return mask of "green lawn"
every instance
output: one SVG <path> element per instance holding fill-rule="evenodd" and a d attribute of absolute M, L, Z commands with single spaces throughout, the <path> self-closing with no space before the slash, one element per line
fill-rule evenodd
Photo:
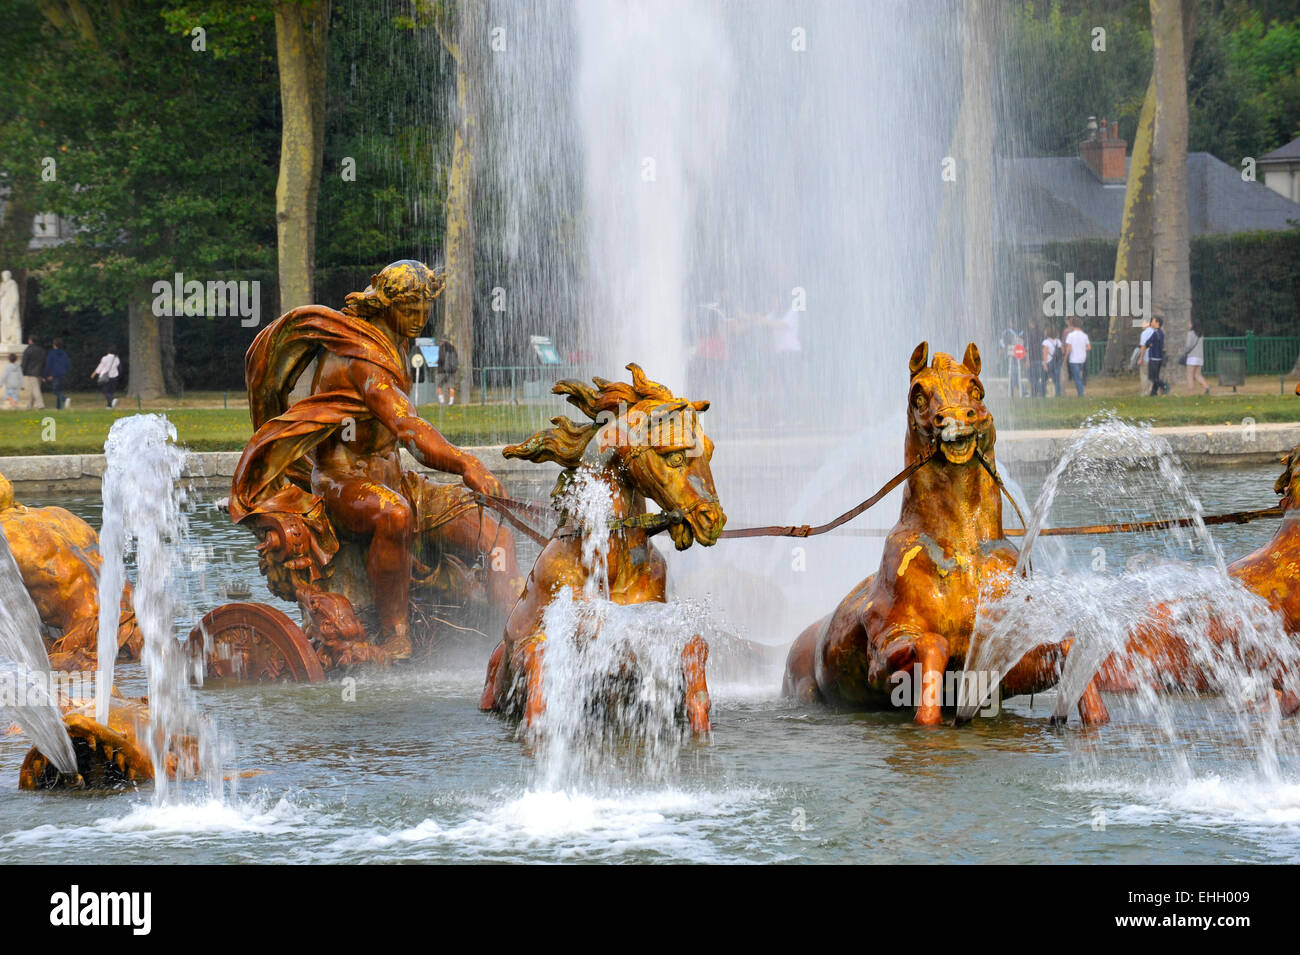
<path fill-rule="evenodd" d="M 114 419 L 138 413 L 134 408 L 75 408 L 60 410 L 0 412 L 0 455 L 102 453 L 104 440 Z M 537 406 L 481 405 L 444 407 L 437 405 L 420 409 L 422 415 L 456 445 L 477 445 L 519 441 L 546 423 L 555 410 Z M 246 408 L 216 408 L 174 408 L 163 411 L 176 427 L 180 442 L 194 451 L 240 450 L 253 432 Z"/>
<path fill-rule="evenodd" d="M 1300 397 L 1287 390 L 1288 394 L 1222 394 L 1206 396 L 1169 395 L 1156 398 L 1114 395 L 1078 398 L 1010 400 L 991 396 L 988 402 L 1001 430 L 1075 428 L 1088 416 L 1112 409 L 1121 417 L 1138 421 L 1149 421 L 1154 426 L 1203 425 L 1239 425 L 1247 416 L 1258 422 L 1300 422 Z"/>
<path fill-rule="evenodd" d="M 1143 397 L 1114 394 L 1096 397 L 1012 401 L 992 394 L 987 401 L 1002 431 L 1041 429 L 1075 428 L 1088 416 L 1108 410 L 1135 421 L 1149 421 L 1154 425 L 1237 425 L 1248 416 L 1259 422 L 1300 422 L 1300 396 L 1256 393 L 1235 395 Z M 91 407 L 89 397 L 66 410 L 0 412 L 0 455 L 100 453 L 113 420 L 138 412 L 134 408 L 120 407 L 115 410 Z M 495 444 L 522 440 L 560 410 L 558 405 L 494 405 L 425 406 L 419 411 L 452 442 L 461 445 Z M 158 408 L 176 425 L 181 442 L 195 451 L 240 450 L 252 432 L 245 407 L 223 408 L 211 402 L 202 407 Z"/>

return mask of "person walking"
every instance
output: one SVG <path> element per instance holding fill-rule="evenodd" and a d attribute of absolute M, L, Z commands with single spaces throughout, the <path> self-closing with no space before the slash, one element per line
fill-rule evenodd
<path fill-rule="evenodd" d="M 99 387 L 105 398 L 107 407 L 111 409 L 117 407 L 117 399 L 114 394 L 119 381 L 121 363 L 114 346 L 110 345 L 106 353 L 100 360 L 91 376 Z"/>
<path fill-rule="evenodd" d="M 27 392 L 27 408 L 32 409 L 41 409 L 45 408 L 41 387 L 41 382 L 44 372 L 46 349 L 39 345 L 35 335 L 31 335 L 22 356 L 21 365 L 24 386 Z"/>
<path fill-rule="evenodd" d="M 1067 322 L 1070 330 L 1066 336 L 1065 343 L 1067 354 L 1067 362 L 1071 378 L 1075 385 L 1078 396 L 1082 397 L 1085 392 L 1085 366 L 1091 347 L 1090 339 L 1079 325 L 1077 318 L 1072 318 Z"/>
<path fill-rule="evenodd" d="M 1139 342 L 1135 350 L 1133 360 L 1136 365 L 1138 376 L 1138 395 L 1145 395 L 1147 388 L 1147 384 L 1144 380 L 1148 376 L 1146 347 L 1155 329 L 1152 319 L 1148 319 L 1140 335 Z"/>
<path fill-rule="evenodd" d="M 7 410 L 16 410 L 19 406 L 19 398 L 24 379 L 17 353 L 10 353 L 8 360 L 0 374 L 0 383 L 3 387 L 5 396 L 5 406 Z"/>
<path fill-rule="evenodd" d="M 1204 348 L 1202 336 L 1197 324 L 1193 322 L 1187 334 L 1186 349 L 1184 360 L 1186 367 L 1187 381 L 1189 394 L 1210 394 L 1210 388 L 1203 375 L 1202 370 L 1204 363 Z"/>
<path fill-rule="evenodd" d="M 44 370 L 44 375 L 56 397 L 56 409 L 62 409 L 66 406 L 70 406 L 70 400 L 65 398 L 63 391 L 65 379 L 71 369 L 70 356 L 63 350 L 61 337 L 53 340 L 52 346 L 45 359 Z"/>
<path fill-rule="evenodd" d="M 1162 328 L 1163 322 L 1162 317 L 1156 316 L 1152 319 L 1153 330 L 1144 349 L 1148 370 L 1148 377 L 1151 384 L 1150 397 L 1169 392 L 1169 385 L 1161 379 L 1161 372 L 1165 356 L 1165 335 Z"/>
<path fill-rule="evenodd" d="M 1041 345 L 1041 357 L 1044 374 L 1043 396 L 1046 397 L 1046 381 L 1051 381 L 1054 388 L 1054 397 L 1059 398 L 1061 394 L 1061 382 L 1060 377 L 1061 367 L 1064 351 L 1064 344 L 1057 335 L 1055 327 L 1046 329 Z"/>

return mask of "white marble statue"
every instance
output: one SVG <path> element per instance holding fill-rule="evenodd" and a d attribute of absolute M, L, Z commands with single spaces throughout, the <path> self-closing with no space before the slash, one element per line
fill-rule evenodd
<path fill-rule="evenodd" d="M 0 348 L 7 346 L 21 346 L 21 328 L 19 314 L 19 292 L 17 283 L 7 269 L 0 273 Z"/>

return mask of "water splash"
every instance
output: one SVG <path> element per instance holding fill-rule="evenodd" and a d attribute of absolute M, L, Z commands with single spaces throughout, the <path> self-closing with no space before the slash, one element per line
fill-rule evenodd
<path fill-rule="evenodd" d="M 1084 519 L 1097 519 L 1084 505 L 1096 504 L 1106 522 L 1192 517 L 1191 526 L 1145 532 L 1123 546 L 1115 542 L 1074 557 L 1088 566 L 1015 577 L 1003 598 L 981 602 L 966 670 L 1004 673 L 1033 648 L 1070 639 L 1074 641 L 1061 669 L 1053 716 L 1065 718 L 1109 657 L 1120 655 L 1105 671 L 1110 681 L 1131 683 L 1131 694 L 1106 696 L 1145 726 L 1157 726 L 1161 742 L 1150 745 L 1151 764 L 1178 778 L 1191 778 L 1198 770 L 1189 742 L 1207 734 L 1235 740 L 1230 748 L 1267 780 L 1280 779 L 1279 742 L 1284 736 L 1274 679 L 1300 671 L 1300 651 L 1285 631 L 1281 617 L 1261 598 L 1227 575 L 1224 557 L 1201 518 L 1202 507 L 1166 441 L 1148 430 L 1109 417 L 1094 421 L 1076 437 L 1045 484 L 1034 507 L 1020 562 L 1023 567 L 1058 498 L 1069 498 L 1071 513 Z M 1175 638 L 1181 648 L 1178 669 L 1198 676 L 1189 686 L 1175 684 L 1170 661 L 1125 652 L 1132 638 L 1154 634 L 1154 628 Z M 1186 706 L 1200 695 L 1213 702 L 1198 702 L 1198 717 L 1189 723 Z M 957 714 L 964 720 L 974 712 L 974 702 L 965 699 Z"/>
<path fill-rule="evenodd" d="M 684 692 L 681 651 L 693 633 L 685 606 L 656 603 L 620 605 L 601 598 L 577 600 L 568 588 L 556 596 L 543 615 L 547 636 L 544 677 L 545 710 L 536 724 L 538 784 L 544 790 L 661 782 L 671 776 L 686 732 L 680 713 Z"/>
<path fill-rule="evenodd" d="M 568 587 L 558 593 L 543 613 L 543 626 L 547 639 L 543 663 L 544 710 L 532 729 L 537 745 L 538 785 L 550 792 L 576 786 L 625 785 L 631 780 L 657 783 L 670 776 L 684 738 L 682 649 L 699 629 L 688 606 L 653 602 L 625 606 L 611 601 L 608 568 L 612 537 L 607 526 L 614 513 L 614 490 L 597 472 L 581 468 L 564 491 L 563 503 L 572 520 L 583 532 L 581 558 L 587 577 L 580 595 Z"/>
<path fill-rule="evenodd" d="M 50 664 L 42 639 L 42 627 L 37 610 L 26 588 L 4 532 L 0 529 L 0 671 L 9 687 L 16 691 L 14 699 L 7 701 L 1 709 L 21 726 L 36 746 L 64 774 L 75 775 L 77 767 L 74 751 L 62 719 L 58 701 L 49 689 Z"/>
<path fill-rule="evenodd" d="M 102 483 L 103 511 L 101 550 L 104 561 L 100 584 L 99 658 L 101 670 L 96 705 L 96 721 L 107 724 L 113 661 L 116 655 L 117 614 L 126 578 L 126 553 L 134 545 L 137 572 L 132 602 L 144 643 L 142 659 L 147 674 L 150 724 L 145 742 L 155 770 L 155 801 L 167 802 L 171 785 L 166 766 L 179 755 L 197 751 L 197 760 L 180 757 L 177 778 L 201 777 L 214 799 L 221 795 L 221 772 L 213 730 L 197 713 L 190 684 L 194 664 L 175 635 L 179 585 L 174 579 L 174 566 L 188 530 L 180 481 L 188 454 L 175 444 L 176 429 L 164 416 L 149 414 L 125 417 L 114 422 L 105 444 L 106 468 Z"/>
<path fill-rule="evenodd" d="M 583 590 L 584 597 L 609 599 L 608 558 L 612 538 L 608 530 L 610 521 L 614 519 L 614 506 L 617 490 L 596 469 L 584 466 L 575 473 L 561 496 L 561 506 L 568 514 L 570 519 L 581 532 L 581 561 L 588 574 Z"/>

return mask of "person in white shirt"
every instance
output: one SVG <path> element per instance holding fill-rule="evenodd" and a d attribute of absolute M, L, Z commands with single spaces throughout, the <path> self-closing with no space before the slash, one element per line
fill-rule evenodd
<path fill-rule="evenodd" d="M 1056 335 L 1056 328 L 1050 328 L 1045 331 L 1045 336 L 1041 344 L 1042 354 L 1042 362 L 1045 378 L 1053 383 L 1055 391 L 1055 397 L 1059 398 L 1061 394 L 1061 388 L 1060 373 L 1063 355 L 1064 344 Z M 1046 388 L 1044 384 L 1044 398 Z"/>
<path fill-rule="evenodd" d="M 1084 368 L 1091 346 L 1089 336 L 1078 326 L 1078 320 L 1071 318 L 1068 323 L 1070 330 L 1065 339 L 1065 344 L 1067 351 L 1067 361 L 1071 377 L 1074 382 L 1078 396 L 1082 397 L 1085 391 Z"/>
<path fill-rule="evenodd" d="M 1147 364 L 1148 360 L 1147 351 L 1147 345 L 1154 332 L 1154 324 L 1149 318 L 1141 333 L 1136 351 L 1137 357 L 1137 366 L 1139 385 L 1139 394 L 1144 395 L 1146 391 Z"/>
<path fill-rule="evenodd" d="M 116 407 L 118 399 L 113 395 L 119 382 L 121 364 L 120 359 L 116 354 L 114 346 L 110 346 L 107 352 L 100 360 L 91 376 L 99 386 L 105 398 L 107 407 L 112 408 Z"/>

